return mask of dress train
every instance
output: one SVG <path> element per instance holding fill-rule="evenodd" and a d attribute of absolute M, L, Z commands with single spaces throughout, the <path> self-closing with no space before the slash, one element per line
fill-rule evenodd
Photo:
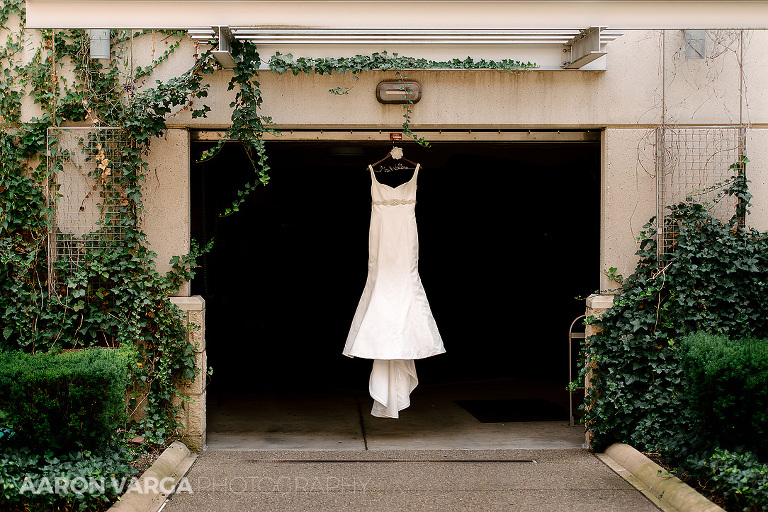
<path fill-rule="evenodd" d="M 374 401 L 371 415 L 384 418 L 398 418 L 400 410 L 407 408 L 410 404 L 410 394 L 418 384 L 414 360 L 388 360 L 374 359 L 369 384 L 369 392 Z"/>

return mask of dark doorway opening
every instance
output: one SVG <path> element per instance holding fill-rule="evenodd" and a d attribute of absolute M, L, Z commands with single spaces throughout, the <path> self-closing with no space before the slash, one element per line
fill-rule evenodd
<path fill-rule="evenodd" d="M 416 362 L 421 384 L 512 378 L 567 385 L 567 333 L 572 320 L 584 312 L 584 298 L 599 287 L 600 148 L 598 143 L 495 143 L 433 142 L 429 148 L 401 142 L 406 158 L 421 163 L 416 210 L 420 242 L 420 275 L 447 350 L 446 354 Z M 215 241 L 192 283 L 192 292 L 205 297 L 208 364 L 214 369 L 209 391 L 220 396 L 232 392 L 328 388 L 366 392 L 370 361 L 346 358 L 340 354 L 366 278 L 368 226 L 370 215 L 370 178 L 366 165 L 382 158 L 392 144 L 328 142 L 272 142 L 267 144 L 271 181 L 267 187 L 258 187 L 233 215 L 222 216 L 244 185 L 256 176 L 241 146 L 228 142 L 213 159 L 192 165 L 192 235 L 198 242 Z M 193 146 L 193 158 L 212 145 L 197 141 Z"/>

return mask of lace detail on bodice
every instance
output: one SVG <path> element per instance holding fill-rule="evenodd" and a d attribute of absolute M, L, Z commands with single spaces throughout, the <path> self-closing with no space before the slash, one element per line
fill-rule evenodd
<path fill-rule="evenodd" d="M 417 200 L 413 199 L 389 199 L 389 200 L 371 201 L 374 205 L 393 206 L 411 204 L 415 204 Z"/>

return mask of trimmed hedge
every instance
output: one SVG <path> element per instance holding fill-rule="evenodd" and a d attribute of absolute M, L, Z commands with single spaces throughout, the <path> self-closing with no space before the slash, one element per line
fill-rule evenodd
<path fill-rule="evenodd" d="M 34 453 L 49 450 L 64 452 L 79 449 L 97 449 L 107 444 L 126 420 L 125 396 L 130 361 L 136 358 L 135 349 L 125 348 L 117 350 L 92 348 L 66 353 L 42 353 L 30 354 L 17 351 L 0 353 L 0 405 L 6 426 L 14 431 L 13 445 L 29 447 Z"/>
<path fill-rule="evenodd" d="M 683 370 L 688 406 L 697 437 L 723 449 L 753 452 L 761 460 L 768 460 L 768 340 L 747 338 L 733 341 L 726 336 L 697 333 L 684 337 L 681 341 L 681 365 Z"/>

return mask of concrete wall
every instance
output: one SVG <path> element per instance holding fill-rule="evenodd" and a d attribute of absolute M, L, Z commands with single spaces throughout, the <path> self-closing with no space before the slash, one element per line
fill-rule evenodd
<path fill-rule="evenodd" d="M 748 168 L 755 198 L 749 225 L 766 230 L 768 226 L 768 193 L 766 189 L 768 157 L 768 97 L 754 90 L 768 78 L 768 71 L 759 63 L 768 45 L 767 31 L 708 30 L 706 59 L 685 60 L 685 42 L 683 30 L 629 30 L 607 45 L 606 71 L 536 71 L 513 73 L 498 71 L 418 70 L 406 71 L 408 78 L 422 83 L 423 99 L 413 107 L 413 129 L 448 129 L 603 128 L 603 175 L 601 268 L 617 267 L 620 274 L 630 274 L 636 263 L 635 253 L 642 227 L 655 213 L 655 127 L 663 123 L 671 125 L 709 125 L 749 123 L 747 153 L 751 161 Z M 263 111 L 282 129 L 319 129 L 326 128 L 399 130 L 403 112 L 401 106 L 378 104 L 373 93 L 379 80 L 395 77 L 393 72 L 369 72 L 355 77 L 338 73 L 329 76 L 277 74 L 261 70 L 259 77 L 264 98 Z M 226 90 L 231 72 L 223 69 L 212 76 L 210 94 L 204 101 L 214 111 L 205 119 L 192 119 L 188 111 L 180 111 L 168 120 L 174 126 L 199 129 L 219 129 L 228 126 L 234 92 Z M 157 73 L 161 78 L 176 75 L 191 66 L 194 46 L 186 41 L 172 62 L 164 63 Z M 347 95 L 331 95 L 328 90 L 336 87 L 349 88 Z M 153 153 L 175 142 L 161 140 L 153 146 Z M 610 289 L 611 283 L 602 275 L 601 289 Z M 174 161 L 176 165 L 187 165 L 185 160 Z"/>
<path fill-rule="evenodd" d="M 630 28 L 606 46 L 605 71 L 534 71 L 516 74 L 498 71 L 406 71 L 407 77 L 423 84 L 423 100 L 413 107 L 413 129 L 473 129 L 580 128 L 603 129 L 602 269 L 615 266 L 622 275 L 631 272 L 636 260 L 633 255 L 642 225 L 655 213 L 654 152 L 653 128 L 661 124 L 674 125 L 747 124 L 748 173 L 754 198 L 749 225 L 768 230 L 768 95 L 760 94 L 760 86 L 768 81 L 764 55 L 768 49 L 768 30 L 708 30 L 706 59 L 686 60 L 684 30 L 671 28 L 684 22 L 690 27 L 721 26 L 730 18 L 729 26 L 760 27 L 758 4 L 700 5 L 691 13 L 690 2 L 670 2 L 662 8 L 670 10 L 663 22 L 652 20 L 640 2 L 628 2 L 615 12 L 602 8 L 590 14 Z M 158 270 L 167 271 L 169 258 L 189 250 L 189 197 L 188 193 L 189 129 L 222 129 L 229 125 L 233 92 L 226 89 L 232 72 L 223 69 L 205 78 L 211 82 L 209 97 L 194 102 L 210 105 L 212 111 L 206 119 L 192 119 L 189 110 L 180 109 L 168 117 L 169 126 L 176 128 L 152 143 L 145 193 L 147 212 L 143 223 L 152 250 L 158 254 Z M 336 74 L 330 76 L 278 75 L 263 70 L 259 75 L 264 97 L 263 113 L 271 117 L 280 129 L 319 129 L 326 128 L 399 130 L 403 112 L 400 106 L 378 104 L 373 93 L 379 80 L 395 77 L 393 72 L 371 72 L 356 76 Z M 462 15 L 460 3 L 448 2 L 438 11 L 435 3 L 414 2 L 412 8 L 427 9 L 435 16 L 404 20 L 405 26 L 493 28 L 510 25 L 509 18 L 488 15 L 480 4 L 473 4 L 472 16 Z M 162 54 L 176 38 L 152 34 L 134 37 L 114 51 L 128 67 L 145 66 Z M 191 69 L 197 54 L 206 48 L 186 37 L 174 55 L 136 86 L 142 89 Z M 517 9 L 518 24 L 526 20 L 526 28 L 565 26 L 564 10 L 553 10 L 547 18 L 534 1 L 524 7 L 503 2 L 493 8 Z M 356 16 L 368 16 L 361 3 L 351 2 L 344 11 L 317 18 L 315 26 L 362 27 Z M 267 13 L 272 24 L 296 24 L 316 6 L 305 5 L 303 14 L 295 11 L 296 5 L 282 5 Z M 33 26 L 56 9 L 63 9 L 67 1 L 30 0 L 26 6 Z M 32 51 L 41 44 L 39 32 L 28 29 L 21 59 L 29 59 Z M 455 57 L 482 57 L 487 47 L 467 45 L 456 49 Z M 241 12 L 259 12 L 265 24 L 264 2 L 244 2 Z M 341 55 L 354 54 L 359 48 L 330 45 L 326 50 Z M 23 107 L 27 118 L 42 114 L 28 97 Z M 281 50 L 315 55 L 319 48 L 294 46 Z M 389 11 L 376 11 L 377 25 L 387 26 Z M 88 18 L 79 3 L 73 7 L 78 24 Z M 423 47 L 421 56 L 429 57 L 446 50 Z M 336 87 L 349 88 L 347 95 L 331 95 L 328 90 Z M 66 26 L 65 17 L 59 17 L 55 26 Z M 170 8 L 167 2 L 155 2 L 157 8 Z M 519 46 L 506 57 L 518 58 Z M 185 2 L 172 2 L 177 11 Z M 189 293 L 188 287 L 178 291 L 181 296 Z M 581 10 L 595 7 L 585 2 Z M 656 19 L 663 19 L 657 5 Z M 611 285 L 604 278 L 600 288 Z M 574 9 L 575 2 L 562 8 Z M 270 57 L 272 48 L 261 57 Z"/>
<path fill-rule="evenodd" d="M 423 128 L 476 127 L 536 128 L 543 127 L 579 128 L 629 124 L 659 124 L 661 116 L 660 92 L 662 85 L 659 55 L 661 44 L 661 32 L 629 31 L 607 46 L 607 71 L 535 71 L 524 73 L 511 73 L 502 71 L 406 70 L 407 78 L 421 82 L 424 96 L 414 107 L 413 124 Z M 395 72 L 369 72 L 354 77 L 350 74 L 308 75 L 276 74 L 263 70 L 258 76 L 264 97 L 263 112 L 282 127 L 320 127 L 367 128 L 398 127 L 402 122 L 402 108 L 397 105 L 382 105 L 375 100 L 375 87 L 380 80 L 395 78 Z M 234 97 L 234 91 L 226 91 L 231 71 L 222 70 L 211 77 L 211 92 L 204 102 L 214 110 L 206 119 L 193 120 L 188 112 L 181 112 L 171 118 L 170 123 L 196 128 L 221 127 L 229 125 L 230 113 L 229 104 Z M 159 72 L 163 75 L 172 75 L 188 69 L 192 62 L 182 57 L 177 68 L 171 63 Z M 350 88 L 347 95 L 331 95 L 328 90 L 335 87 Z M 483 51 L 465 47 L 458 55 Z M 271 54 L 263 54 L 261 59 L 268 59 Z"/>

